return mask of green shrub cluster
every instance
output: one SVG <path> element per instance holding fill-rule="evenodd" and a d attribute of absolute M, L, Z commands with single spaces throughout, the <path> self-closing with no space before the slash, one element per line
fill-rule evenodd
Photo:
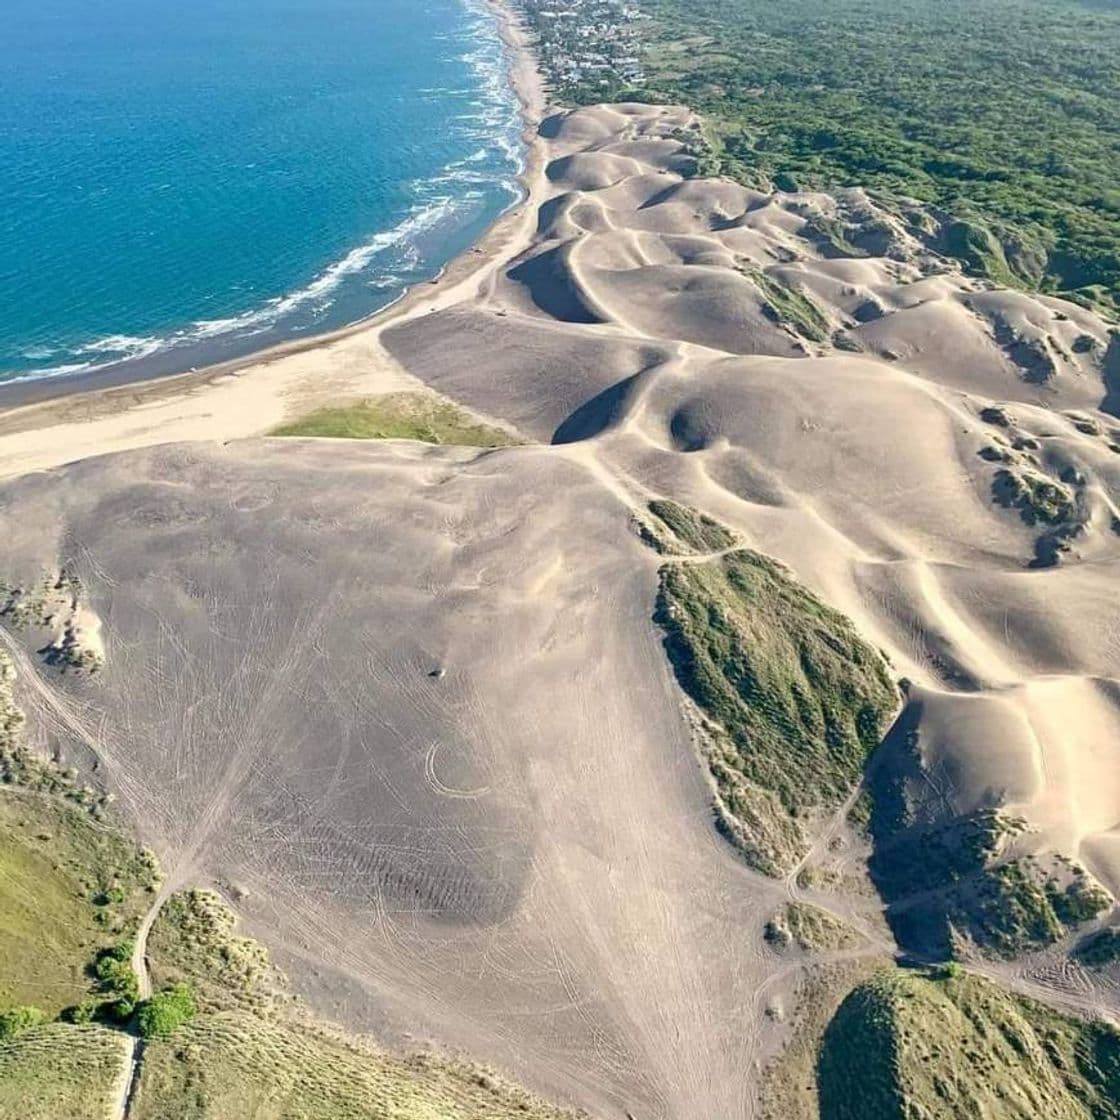
<path fill-rule="evenodd" d="M 895 969 L 884 972 L 856 986 L 842 1003 L 825 1031 L 820 1048 L 817 1075 L 821 1120 L 888 1120 L 984 1117 L 988 1120 L 1114 1120 L 1120 1093 L 1120 1033 L 1106 1023 L 1078 1020 L 1006 991 L 981 978 L 949 970 L 924 971 Z"/>
<path fill-rule="evenodd" d="M 0 1041 L 13 1038 L 32 1028 L 40 1025 L 47 1021 L 46 1013 L 34 1006 L 26 1005 L 9 1009 L 0 1013 Z"/>
<path fill-rule="evenodd" d="M 145 1039 L 165 1039 L 171 1036 L 179 1027 L 193 1019 L 197 1011 L 193 992 L 188 985 L 181 983 L 158 993 L 140 1003 L 137 1012 L 137 1025 L 140 1035 Z"/>

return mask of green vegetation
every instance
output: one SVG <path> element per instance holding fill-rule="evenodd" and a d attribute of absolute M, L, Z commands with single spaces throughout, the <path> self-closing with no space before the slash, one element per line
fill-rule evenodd
<path fill-rule="evenodd" d="M 68 802 L 36 793 L 0 788 L 0 1010 L 26 1004 L 39 1007 L 52 1017 L 65 1008 L 90 997 L 97 987 L 100 1001 L 115 1002 L 122 994 L 109 984 L 106 970 L 115 946 L 133 929 L 150 900 L 155 881 L 154 863 L 120 836 Z"/>
<path fill-rule="evenodd" d="M 34 753 L 27 747 L 24 737 L 24 715 L 15 702 L 14 689 L 16 674 L 13 663 L 5 651 L 0 650 L 0 786 L 14 786 L 24 790 L 57 795 L 91 811 L 94 818 L 101 818 L 108 800 L 97 791 L 80 783 L 75 770 L 64 770 Z M 0 596 L 5 591 L 0 585 Z"/>
<path fill-rule="evenodd" d="M 805 338 L 818 343 L 828 342 L 830 335 L 830 325 L 827 318 L 810 296 L 786 283 L 774 275 L 758 270 L 752 270 L 747 274 L 766 300 L 764 308 L 775 323 L 792 329 Z"/>
<path fill-rule="evenodd" d="M 143 1074 L 130 1114 L 133 1120 L 320 1120 L 489 1120 L 557 1118 L 562 1115 L 480 1069 L 427 1057 L 398 1058 L 304 1023 L 271 1021 L 243 1012 L 222 1012 L 200 1016 L 179 1028 L 171 1041 L 154 1040 L 146 1045 Z"/>
<path fill-rule="evenodd" d="M 759 1120 L 821 1120 L 817 1087 L 817 1069 L 821 1038 L 840 1004 L 857 984 L 890 966 L 890 960 L 871 956 L 861 956 L 850 960 L 814 965 L 801 973 L 795 993 L 791 1015 L 788 1019 L 791 1034 L 780 1053 L 763 1071 L 759 1095 Z"/>
<path fill-rule="evenodd" d="M 27 1030 L 12 1038 L 0 1040 L 0 1120 L 102 1120 L 111 1115 L 112 1104 L 119 1099 L 119 1090 L 130 1048 L 130 1040 L 123 1034 L 92 1025 L 75 1026 L 53 1023 Z"/>
<path fill-rule="evenodd" d="M 16 629 L 49 628 L 52 632 L 51 640 L 39 651 L 45 662 L 63 672 L 72 671 L 95 673 L 103 666 L 103 650 L 89 646 L 80 626 L 84 590 L 80 579 L 64 569 L 54 573 L 46 572 L 34 585 L 23 587 L 0 579 L 0 617 Z"/>
<path fill-rule="evenodd" d="M 42 1025 L 46 1020 L 46 1014 L 40 1009 L 33 1006 L 18 1006 L 0 1013 L 0 1040 L 12 1039 L 32 1028 Z"/>
<path fill-rule="evenodd" d="M 1015 471 L 1005 468 L 997 471 L 992 484 L 993 499 L 1001 506 L 1017 510 L 1025 523 L 1032 526 L 1040 524 L 1055 525 L 1068 521 L 1074 513 L 1074 501 L 1072 493 L 1066 485 L 1055 481 L 1038 472 L 1027 469 Z"/>
<path fill-rule="evenodd" d="M 423 392 L 400 392 L 345 405 L 318 410 L 294 422 L 276 428 L 271 434 L 275 436 L 359 439 L 393 439 L 414 440 L 428 443 L 480 447 L 499 447 L 515 445 L 521 442 L 505 430 L 476 422 L 451 403 Z"/>
<path fill-rule="evenodd" d="M 322 1027 L 292 1005 L 281 989 L 282 979 L 261 946 L 235 933 L 236 916 L 212 891 L 188 891 L 168 899 L 152 929 L 148 945 L 152 975 L 168 988 L 141 1007 L 136 1019 L 146 1042 L 141 1080 L 131 1110 L 132 1120 L 275 1120 L 484 1120 L 560 1118 L 561 1114 L 479 1068 L 429 1055 L 399 1057 Z"/>
<path fill-rule="evenodd" d="M 1120 961 L 1120 928 L 1105 928 L 1090 935 L 1081 941 L 1074 949 L 1074 956 L 1081 964 L 1094 969 L 1103 968 Z"/>
<path fill-rule="evenodd" d="M 824 7 L 813 0 L 642 0 L 640 8 L 654 20 L 643 51 L 645 82 L 632 90 L 618 75 L 605 88 L 597 76 L 563 89 L 571 101 L 586 103 L 622 97 L 687 104 L 704 115 L 713 153 L 698 170 L 718 170 L 748 184 L 790 190 L 863 186 L 901 213 L 926 241 L 992 280 L 1062 293 L 1115 314 L 1120 305 L 1120 11 L 1109 0 L 946 0 L 936 5 L 917 0 L 836 0 Z M 924 210 L 916 215 L 904 199 L 919 200 Z"/>
<path fill-rule="evenodd" d="M 149 935 L 148 952 L 153 983 L 163 989 L 185 984 L 190 986 L 200 1011 L 248 1010 L 266 1013 L 282 996 L 283 979 L 270 964 L 268 955 L 260 944 L 235 932 L 236 915 L 215 892 L 195 889 L 176 894 L 164 903 Z"/>
<path fill-rule="evenodd" d="M 869 869 L 888 907 L 888 917 L 899 944 L 913 952 L 946 959 L 960 951 L 967 941 L 990 954 L 1006 957 L 1050 945 L 1112 904 L 1110 895 L 1081 868 L 1051 855 L 1005 857 L 1007 844 L 1024 830 L 1023 823 L 991 809 L 929 825 L 898 825 L 899 817 L 892 820 L 888 794 L 880 789 L 873 823 L 875 846 Z"/>
<path fill-rule="evenodd" d="M 823 1035 L 817 1071 L 820 1120 L 953 1120 L 972 1116 L 995 1120 L 1113 1120 L 1120 1097 L 1120 1033 L 1103 1023 L 1077 1020 L 1012 994 L 981 978 L 959 973 L 893 970 L 885 971 L 856 986 L 841 1005 Z"/>
<path fill-rule="evenodd" d="M 187 984 L 181 983 L 156 993 L 140 1003 L 136 1014 L 137 1028 L 141 1037 L 147 1040 L 170 1038 L 175 1031 L 195 1017 L 197 1010 L 193 993 Z"/>
<path fill-rule="evenodd" d="M 736 538 L 728 529 L 715 520 L 695 510 L 672 501 L 659 499 L 650 502 L 647 508 L 660 524 L 670 531 L 675 540 L 666 540 L 662 533 L 647 531 L 644 538 L 660 553 L 672 553 L 688 552 L 701 554 L 721 551 L 731 547 L 736 543 Z"/>
<path fill-rule="evenodd" d="M 830 951 L 854 948 L 862 942 L 861 936 L 843 921 L 819 907 L 801 902 L 787 903 L 782 911 L 769 921 L 764 931 L 764 938 L 774 947 L 780 949 L 793 945 L 805 951 Z"/>
<path fill-rule="evenodd" d="M 662 568 L 656 619 L 665 631 L 665 648 L 680 683 L 706 718 L 708 764 L 716 784 L 719 823 L 754 866 L 773 875 L 793 864 L 804 845 L 803 820 L 836 807 L 854 790 L 895 706 L 897 696 L 882 656 L 860 638 L 847 618 L 820 602 L 772 560 L 745 549 L 711 562 L 670 564 Z"/>
<path fill-rule="evenodd" d="M 95 960 L 92 971 L 98 983 L 98 993 L 101 998 L 99 1005 L 88 999 L 70 1010 L 67 1016 L 71 1021 L 89 1021 L 100 1016 L 119 1023 L 127 1023 L 135 1012 L 139 993 L 138 981 L 131 964 L 133 942 L 126 940 L 101 951 Z"/>

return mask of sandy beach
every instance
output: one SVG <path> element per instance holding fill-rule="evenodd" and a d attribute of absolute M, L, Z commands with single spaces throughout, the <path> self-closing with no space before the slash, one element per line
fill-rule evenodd
<path fill-rule="evenodd" d="M 490 0 L 508 56 L 510 80 L 521 105 L 524 122 L 525 166 L 520 181 L 526 198 L 505 214 L 474 247 L 446 266 L 436 280 L 412 288 L 401 300 L 368 320 L 320 337 L 285 344 L 252 356 L 201 370 L 144 381 L 120 381 L 120 372 L 15 383 L 0 388 L 0 477 L 8 477 L 98 454 L 178 440 L 227 440 L 265 433 L 290 418 L 326 404 L 419 386 L 380 347 L 380 334 L 389 324 L 421 316 L 474 295 L 508 261 L 528 247 L 543 186 L 544 148 L 536 131 L 545 110 L 545 93 L 523 30 L 507 4 Z"/>

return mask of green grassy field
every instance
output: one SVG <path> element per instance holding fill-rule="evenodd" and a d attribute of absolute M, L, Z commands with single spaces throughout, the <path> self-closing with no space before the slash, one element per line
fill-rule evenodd
<path fill-rule="evenodd" d="M 91 995 L 97 982 L 87 972 L 97 953 L 127 937 L 152 899 L 154 864 L 118 832 L 95 821 L 89 813 L 58 798 L 0 786 L 0 1010 L 17 1005 L 35 1005 L 51 1016 Z"/>
<path fill-rule="evenodd" d="M 882 656 L 860 638 L 847 618 L 821 602 L 772 560 L 744 549 L 708 563 L 680 563 L 663 566 L 656 616 L 665 633 L 665 648 L 680 683 L 710 723 L 708 763 L 716 782 L 722 822 L 752 864 L 773 875 L 793 863 L 805 844 L 800 821 L 838 806 L 859 784 L 868 755 L 877 746 L 898 698 Z"/>
<path fill-rule="evenodd" d="M 1008 992 L 981 978 L 964 974 L 941 974 L 891 969 L 857 985 L 844 1000 L 823 1035 L 818 1066 L 820 1120 L 958 1120 L 967 1116 L 994 1120 L 1109 1120 L 1117 1116 L 1120 1097 L 1120 1033 L 1105 1024 L 1075 1019 Z"/>
<path fill-rule="evenodd" d="M 13 1039 L 0 1041 L 0 1120 L 106 1120 L 118 1095 L 132 1041 L 124 1035 L 98 1026 L 51 1023 L 26 1032 Z"/>
<path fill-rule="evenodd" d="M 271 434 L 275 436 L 362 439 L 400 439 L 459 446 L 496 447 L 517 445 L 520 441 L 503 429 L 478 423 L 452 404 L 434 396 L 420 392 L 401 392 L 316 411 L 296 421 L 276 428 Z"/>

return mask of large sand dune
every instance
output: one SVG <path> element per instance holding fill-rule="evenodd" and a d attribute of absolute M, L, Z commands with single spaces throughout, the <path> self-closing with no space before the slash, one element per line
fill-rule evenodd
<path fill-rule="evenodd" d="M 1066 857 L 1120 895 L 1120 604 L 1120 349 L 1102 322 L 1069 303 L 984 288 L 924 249 L 917 232 L 861 195 L 772 195 L 688 177 L 695 121 L 683 109 L 617 105 L 554 115 L 540 129 L 548 158 L 523 246 L 452 290 L 418 302 L 372 332 L 244 374 L 284 386 L 424 383 L 540 443 L 487 453 L 328 441 L 174 442 L 184 431 L 130 412 L 126 451 L 19 478 L 0 491 L 0 575 L 25 587 L 62 569 L 78 577 L 100 626 L 106 665 L 95 677 L 49 671 L 17 632 L 23 696 L 41 743 L 97 765 L 178 882 L 221 884 L 319 1007 L 343 1021 L 456 1046 L 601 1115 L 690 1119 L 752 1116 L 760 1063 L 784 1038 L 776 1013 L 804 964 L 765 947 L 762 926 L 789 897 L 809 897 L 859 926 L 865 945 L 838 958 L 893 949 L 873 893 L 807 888 L 751 872 L 712 827 L 708 780 L 653 620 L 659 559 L 633 529 L 650 498 L 667 496 L 716 516 L 752 548 L 777 558 L 885 652 L 909 687 L 906 709 L 871 767 L 912 809 L 895 849 L 992 809 L 1025 822 L 1013 850 L 1045 864 Z M 1012 981 L 1072 1004 L 1117 1010 L 1115 990 L 1040 954 L 1015 965 Z M 826 821 L 810 859 L 858 874 L 861 853 L 832 844 L 839 822 Z M 28 454 L 27 433 L 7 437 L 13 461 Z M 38 449 L 30 461 L 47 467 L 67 456 Z"/>

